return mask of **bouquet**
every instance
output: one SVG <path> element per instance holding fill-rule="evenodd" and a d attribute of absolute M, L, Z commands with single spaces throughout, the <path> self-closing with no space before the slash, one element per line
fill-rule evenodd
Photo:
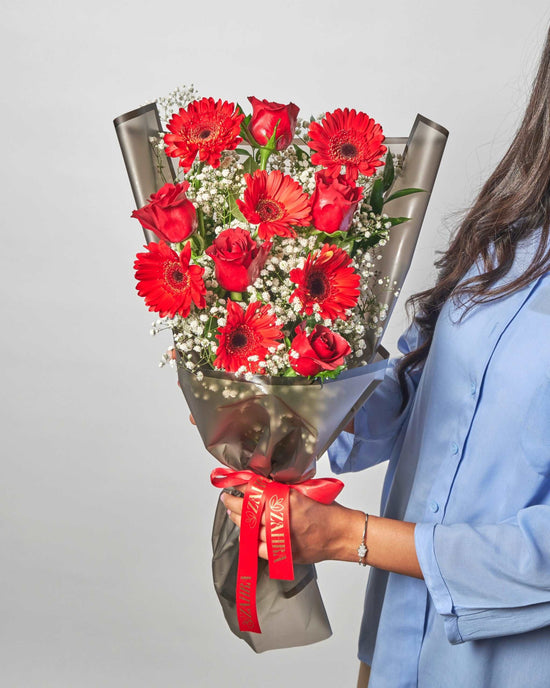
<path fill-rule="evenodd" d="M 289 537 L 288 489 L 300 489 L 319 501 L 331 503 L 342 487 L 340 480 L 313 480 L 316 461 L 353 416 L 382 377 L 384 366 L 379 343 L 409 263 L 446 138 L 446 131 L 421 117 L 416 124 L 439 134 L 429 147 L 429 173 L 426 179 L 426 155 L 420 163 L 422 186 L 405 186 L 410 159 L 399 140 L 394 153 L 379 124 L 365 113 L 345 108 L 303 121 L 296 106 L 249 97 L 251 113 L 228 101 L 197 97 L 193 89 L 182 89 L 160 102 L 166 133 L 155 108 L 147 107 L 114 120 L 139 208 L 132 213 L 144 229 L 148 243 L 134 261 L 138 293 L 158 316 L 152 331 L 171 330 L 174 344 L 162 360 L 177 365 L 179 382 L 207 450 L 228 468 L 213 471 L 212 482 L 227 489 L 246 483 L 241 535 L 219 505 L 213 529 L 213 570 L 216 589 L 230 627 L 257 651 L 315 642 L 331 634 L 316 582 L 314 566 L 293 566 Z M 417 225 L 407 254 L 386 252 L 395 232 L 412 221 Z M 264 508 L 268 532 L 269 564 L 257 560 L 257 528 Z M 394 203 L 424 196 L 409 215 L 385 212 Z M 378 268 L 383 263 L 389 266 L 388 275 Z M 178 160 L 177 175 L 171 160 Z"/>

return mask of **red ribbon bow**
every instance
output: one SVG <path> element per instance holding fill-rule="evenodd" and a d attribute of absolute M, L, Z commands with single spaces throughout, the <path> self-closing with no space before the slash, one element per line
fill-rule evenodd
<path fill-rule="evenodd" d="M 334 478 L 311 479 L 300 483 L 289 485 L 266 478 L 248 470 L 238 471 L 226 468 L 215 468 L 211 474 L 211 482 L 216 487 L 226 488 L 246 484 L 242 511 L 236 595 L 237 613 L 240 631 L 261 633 L 256 610 L 256 595 L 259 535 L 262 515 L 265 509 L 269 572 L 270 578 L 282 580 L 294 580 L 294 574 L 290 538 L 289 515 L 289 489 L 295 489 L 321 504 L 331 504 L 344 486 L 342 482 Z"/>

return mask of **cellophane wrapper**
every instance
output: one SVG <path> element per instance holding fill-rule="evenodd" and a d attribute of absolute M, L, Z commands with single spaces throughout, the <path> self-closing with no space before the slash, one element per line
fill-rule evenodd
<path fill-rule="evenodd" d="M 236 470 L 248 470 L 284 483 L 298 483 L 314 477 L 316 462 L 380 382 L 387 361 L 380 360 L 371 364 L 346 371 L 336 379 L 324 382 L 311 382 L 303 378 L 273 378 L 257 376 L 250 380 L 240 379 L 231 374 L 205 369 L 200 377 L 178 364 L 179 382 L 207 450 L 224 465 Z M 214 585 L 229 627 L 256 651 L 306 645 L 325 639 L 332 634 L 317 583 L 315 566 L 294 564 L 294 581 L 270 579 L 266 560 L 259 563 L 256 599 L 256 606 L 262 634 L 239 630 L 236 608 L 236 587 L 239 552 L 239 529 L 228 517 L 221 501 L 216 510 L 212 537 Z"/>

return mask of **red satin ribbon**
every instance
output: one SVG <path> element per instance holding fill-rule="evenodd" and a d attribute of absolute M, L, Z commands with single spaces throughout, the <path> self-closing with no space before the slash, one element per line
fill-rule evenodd
<path fill-rule="evenodd" d="M 271 578 L 283 580 L 294 580 L 294 574 L 290 538 L 289 515 L 289 488 L 295 489 L 312 499 L 323 504 L 331 504 L 344 486 L 340 480 L 333 478 L 311 479 L 300 483 L 289 485 L 265 478 L 249 470 L 237 471 L 226 468 L 215 468 L 211 474 L 211 482 L 216 487 L 226 488 L 246 484 L 241 521 L 240 543 L 236 593 L 237 613 L 240 631 L 261 633 L 256 610 L 256 595 L 259 535 L 262 515 L 265 509 L 269 573 Z"/>

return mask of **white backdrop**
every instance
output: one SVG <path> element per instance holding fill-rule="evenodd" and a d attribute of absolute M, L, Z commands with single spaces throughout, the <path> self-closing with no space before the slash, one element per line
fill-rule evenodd
<path fill-rule="evenodd" d="M 131 264 L 143 238 L 137 221 L 130 219 L 133 202 L 111 119 L 184 83 L 195 83 L 201 94 L 245 103 L 248 95 L 298 104 L 306 114 L 347 106 L 365 110 L 383 124 L 387 135 L 407 135 L 417 111 L 439 122 L 452 132 L 411 271 L 385 342 L 392 352 L 403 325 L 403 298 L 432 283 L 434 252 L 445 246 L 455 213 L 465 207 L 504 151 L 519 120 L 550 16 L 547 1 L 463 0 L 459 3 L 394 1 L 385 5 L 365 0 L 267 3 L 249 0 L 198 2 L 20 0 L 4 4 L 0 48 L 3 69 L 2 114 L 2 292 L 2 450 L 0 490 L 0 684 L 10 688 L 186 688 L 356 685 L 356 643 L 366 571 L 352 564 L 328 563 L 319 566 L 320 583 L 335 635 L 328 641 L 311 647 L 256 655 L 227 630 L 210 581 L 210 527 L 217 494 L 207 479 L 215 461 L 203 450 L 171 369 L 158 370 L 157 363 L 169 340 L 147 335 L 152 317 L 135 294 Z M 377 513 L 383 466 L 348 478 L 341 502 Z M 329 474 L 325 458 L 319 474 Z"/>

